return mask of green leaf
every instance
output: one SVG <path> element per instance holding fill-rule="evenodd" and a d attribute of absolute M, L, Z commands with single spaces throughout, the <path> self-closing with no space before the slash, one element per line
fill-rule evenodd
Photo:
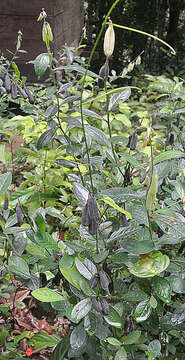
<path fill-rule="evenodd" d="M 153 295 L 150 297 L 150 304 L 153 309 L 155 309 L 156 308 L 158 303 L 157 302 L 157 301 Z"/>
<path fill-rule="evenodd" d="M 123 345 L 128 345 L 137 343 L 137 342 L 139 339 L 141 335 L 141 331 L 140 330 L 137 330 L 133 331 L 127 335 L 124 339 L 123 343 L 125 344 Z"/>
<path fill-rule="evenodd" d="M 171 318 L 171 323 L 174 325 L 178 325 L 184 322 L 185 320 L 185 304 L 182 304 L 181 306 L 176 309 L 175 310 L 172 315 Z"/>
<path fill-rule="evenodd" d="M 84 206 L 86 204 L 88 197 L 89 191 L 79 183 L 75 182 L 73 184 L 73 188 L 74 194 L 77 199 L 82 206 Z"/>
<path fill-rule="evenodd" d="M 8 172 L 3 174 L 0 176 L 0 196 L 7 191 L 8 187 L 11 185 L 12 179 L 12 173 Z"/>
<path fill-rule="evenodd" d="M 108 204 L 113 207 L 113 208 L 126 215 L 131 219 L 132 219 L 132 217 L 130 213 L 126 211 L 122 208 L 117 205 L 111 198 L 106 195 L 104 195 L 102 199 L 100 199 L 98 200 L 103 201 L 107 204 Z"/>
<path fill-rule="evenodd" d="M 93 255 L 93 259 L 96 264 L 97 262 L 97 264 L 102 262 L 106 259 L 109 254 L 109 250 L 105 250 L 101 252 Z"/>
<path fill-rule="evenodd" d="M 43 133 L 42 134 L 38 140 L 37 145 L 37 149 L 39 150 L 49 143 L 50 141 L 53 137 L 56 131 L 56 129 L 50 129 L 48 130 L 47 130 Z"/>
<path fill-rule="evenodd" d="M 23 234 L 19 233 L 21 234 L 16 235 L 12 241 L 12 245 L 17 255 L 21 256 L 23 253 L 27 245 L 27 240 L 23 235 Z"/>
<path fill-rule="evenodd" d="M 138 322 L 142 322 L 146 320 L 147 320 L 151 313 L 150 299 L 146 299 L 148 300 L 145 300 L 139 303 L 136 308 L 134 313 L 134 317 L 137 323 Z"/>
<path fill-rule="evenodd" d="M 90 298 L 85 298 L 87 299 L 84 299 L 75 305 L 71 313 L 71 318 L 74 318 L 75 320 L 76 321 L 74 322 L 79 321 L 87 315 L 91 309 L 92 304 Z"/>
<path fill-rule="evenodd" d="M 87 109 L 84 108 L 82 111 L 83 114 L 89 117 L 98 119 L 102 121 L 103 120 L 105 119 L 102 117 L 102 116 L 95 112 L 91 110 Z"/>
<path fill-rule="evenodd" d="M 85 294 L 89 296 L 89 295 L 93 294 L 93 292 L 91 288 L 89 286 L 89 281 L 80 274 L 75 265 L 74 265 L 70 268 L 65 269 L 61 264 L 61 262 L 59 262 L 59 264 L 60 270 L 62 274 L 70 284 L 77 288 L 78 290 L 82 290 Z"/>
<path fill-rule="evenodd" d="M 38 55 L 34 61 L 33 60 L 35 72 L 38 78 L 42 77 L 45 72 L 47 69 L 49 65 L 49 55 L 46 53 L 42 53 Z"/>
<path fill-rule="evenodd" d="M 63 360 L 65 355 L 67 352 L 69 348 L 70 344 L 70 339 L 69 334 L 63 338 L 57 345 L 54 349 L 51 355 L 51 356 L 50 360 Z"/>
<path fill-rule="evenodd" d="M 28 265 L 26 261 L 22 258 L 18 256 L 10 256 L 8 262 L 8 270 L 12 273 L 19 277 L 20 278 L 24 280 L 29 280 L 30 278 L 30 274 Z"/>
<path fill-rule="evenodd" d="M 75 258 L 75 262 L 77 269 L 80 273 L 82 275 L 87 279 L 90 280 L 92 278 L 92 274 L 84 264 L 77 258 Z"/>
<path fill-rule="evenodd" d="M 179 278 L 181 277 L 173 276 L 169 279 L 169 283 L 170 282 L 173 292 L 178 293 L 178 294 L 185 293 L 185 279 Z"/>
<path fill-rule="evenodd" d="M 171 150 L 167 151 L 163 153 L 161 153 L 154 158 L 153 163 L 154 165 L 160 162 L 176 158 L 184 157 L 184 153 L 178 150 Z"/>
<path fill-rule="evenodd" d="M 47 249 L 51 249 L 57 251 L 59 251 L 60 250 L 56 242 L 53 238 L 49 233 L 46 233 L 39 231 L 35 233 L 34 237 L 38 245 L 43 248 Z"/>
<path fill-rule="evenodd" d="M 118 93 L 113 94 L 110 98 L 109 105 L 109 111 L 113 110 L 112 109 L 117 103 L 126 101 L 129 98 L 131 94 L 131 90 L 130 88 L 126 88 L 125 90 Z"/>
<path fill-rule="evenodd" d="M 60 266 L 64 268 L 64 269 L 68 269 L 72 267 L 74 263 L 74 256 L 72 255 L 73 256 L 66 254 L 63 256 L 62 257 L 60 261 Z"/>
<path fill-rule="evenodd" d="M 52 302 L 65 300 L 65 298 L 60 294 L 54 290 L 47 288 L 42 288 L 32 291 L 32 296 L 36 298 L 38 300 L 44 302 Z"/>
<path fill-rule="evenodd" d="M 70 339 L 70 344 L 72 348 L 78 350 L 86 345 L 87 341 L 87 334 L 82 324 L 79 324 L 78 326 L 74 328 L 71 334 Z"/>
<path fill-rule="evenodd" d="M 113 337 L 109 337 L 105 339 L 107 340 L 106 341 L 110 344 L 114 346 L 119 346 L 123 344 L 117 339 Z"/>
<path fill-rule="evenodd" d="M 106 316 L 104 316 L 105 321 L 110 325 L 117 328 L 122 328 L 122 320 L 117 311 L 111 306 L 110 307 L 110 311 L 108 315 Z"/>
<path fill-rule="evenodd" d="M 76 164 L 74 162 L 63 159 L 57 159 L 53 161 L 55 162 L 55 163 L 63 167 L 72 168 L 76 167 Z"/>
<path fill-rule="evenodd" d="M 152 285 L 154 293 L 160 299 L 164 302 L 166 303 L 170 303 L 171 300 L 172 290 L 171 286 L 168 280 L 163 278 L 159 277 L 156 276 L 152 281 Z"/>
<path fill-rule="evenodd" d="M 116 352 L 115 356 L 115 360 L 127 360 L 127 354 L 124 348 L 122 347 Z"/>
<path fill-rule="evenodd" d="M 117 187 L 113 188 L 104 190 L 99 194 L 99 197 L 103 197 L 101 196 L 106 195 L 109 197 L 117 203 L 122 203 L 131 201 L 139 199 L 143 197 L 144 199 L 145 197 L 145 191 L 146 193 L 145 189 L 143 193 L 143 191 L 137 191 L 137 192 L 131 189 L 129 186 L 125 188 Z"/>
<path fill-rule="evenodd" d="M 94 141 L 95 141 L 100 144 L 103 145 L 110 147 L 110 141 L 102 130 L 99 129 L 88 125 L 85 125 L 85 130 L 88 136 Z"/>
<path fill-rule="evenodd" d="M 153 276 L 157 275 L 165 270 L 168 266 L 170 262 L 170 261 L 167 255 L 163 255 L 161 252 L 157 251 L 153 251 L 153 252 L 145 256 L 135 264 L 129 268 L 129 271 L 134 275 L 141 278 L 153 277 Z"/>
<path fill-rule="evenodd" d="M 160 340 L 154 340 L 150 342 L 148 346 L 148 349 L 153 358 L 155 358 L 159 356 L 160 354 L 161 349 L 161 345 L 159 341 Z"/>
<path fill-rule="evenodd" d="M 44 349 L 48 347 L 52 347 L 57 345 L 61 339 L 56 335 L 50 335 L 46 333 L 38 333 L 31 337 L 30 341 L 30 345 L 34 344 L 34 348 L 38 350 L 40 350 Z"/>

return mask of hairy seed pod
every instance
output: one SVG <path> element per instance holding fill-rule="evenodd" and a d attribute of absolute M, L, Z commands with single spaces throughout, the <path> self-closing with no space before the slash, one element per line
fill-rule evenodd
<path fill-rule="evenodd" d="M 125 320 L 124 325 L 124 329 L 125 335 L 127 335 L 131 332 L 133 331 L 133 322 L 131 317 L 130 315 L 126 317 Z"/>
<path fill-rule="evenodd" d="M 130 150 L 135 150 L 137 145 L 137 134 L 135 131 L 129 138 L 129 140 L 127 146 L 128 148 L 129 146 Z"/>
<path fill-rule="evenodd" d="M 18 95 L 17 90 L 17 84 L 12 82 L 11 87 L 11 95 L 12 99 L 16 99 Z"/>
<path fill-rule="evenodd" d="M 125 227 L 129 226 L 127 219 L 125 214 L 122 214 L 122 226 Z"/>
<path fill-rule="evenodd" d="M 23 216 L 22 212 L 21 207 L 17 205 L 16 207 L 16 211 L 17 221 L 20 226 L 23 222 Z"/>
<path fill-rule="evenodd" d="M 8 72 L 5 76 L 4 82 L 4 86 L 7 91 L 10 92 L 11 88 L 11 80 L 8 74 Z"/>
<path fill-rule="evenodd" d="M 81 217 L 82 225 L 84 226 L 88 226 L 90 221 L 89 218 L 88 212 L 87 203 L 86 204 L 82 211 L 82 219 Z"/>
<path fill-rule="evenodd" d="M 4 210 L 8 210 L 9 202 L 7 197 L 5 197 L 4 202 L 4 208 L 3 206 Z"/>
<path fill-rule="evenodd" d="M 96 200 L 92 194 L 90 192 L 88 198 L 87 202 L 87 206 L 89 217 L 92 220 L 97 220 L 99 216 L 97 204 Z"/>
<path fill-rule="evenodd" d="M 97 299 L 92 297 L 91 300 L 93 308 L 98 312 L 102 312 L 102 307 L 99 301 L 97 301 Z"/>
<path fill-rule="evenodd" d="M 88 230 L 91 235 L 95 235 L 97 233 L 98 227 L 98 221 L 96 220 L 90 220 L 88 227 Z"/>
<path fill-rule="evenodd" d="M 32 92 L 28 89 L 26 85 L 24 85 L 24 90 L 26 93 L 28 97 L 28 99 L 30 103 L 30 104 L 34 104 L 34 100 Z"/>
<path fill-rule="evenodd" d="M 98 283 L 98 279 L 99 280 L 97 275 L 96 275 L 92 276 L 92 277 L 89 282 L 90 289 L 91 287 L 92 289 L 96 287 Z"/>
<path fill-rule="evenodd" d="M 18 84 L 17 87 L 20 93 L 23 97 L 25 99 L 29 98 L 28 97 L 28 96 L 24 89 L 22 89 Z"/>
<path fill-rule="evenodd" d="M 110 310 L 109 307 L 109 305 L 107 301 L 105 300 L 107 299 L 101 298 L 100 301 L 102 308 L 102 312 L 106 315 L 108 315 Z"/>
<path fill-rule="evenodd" d="M 102 269 L 100 270 L 99 271 L 100 282 L 102 289 L 107 290 L 109 285 L 109 282 L 106 272 Z"/>
<path fill-rule="evenodd" d="M 171 145 L 173 145 L 174 141 L 174 133 L 173 135 L 172 133 L 168 135 L 166 142 L 166 146 Z"/>

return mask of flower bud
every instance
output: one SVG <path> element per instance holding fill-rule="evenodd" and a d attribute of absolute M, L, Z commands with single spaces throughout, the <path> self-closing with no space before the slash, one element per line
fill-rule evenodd
<path fill-rule="evenodd" d="M 42 35 L 43 41 L 47 44 L 49 44 L 50 40 L 52 43 L 53 39 L 53 36 L 51 28 L 49 23 L 45 21 L 43 25 L 42 31 Z"/>
<path fill-rule="evenodd" d="M 104 53 L 106 57 L 107 57 L 111 56 L 114 50 L 115 38 L 115 33 L 113 27 L 111 19 L 109 22 L 109 25 L 105 33 L 104 42 Z"/>

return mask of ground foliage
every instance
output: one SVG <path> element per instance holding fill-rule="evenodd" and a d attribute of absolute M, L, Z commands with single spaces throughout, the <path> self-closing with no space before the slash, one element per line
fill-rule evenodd
<path fill-rule="evenodd" d="M 168 79 L 164 76 L 146 75 L 135 80 L 135 87 L 118 88 L 114 84 L 115 76 L 110 75 L 102 88 L 99 76 L 87 68 L 84 57 L 74 57 L 74 49 L 63 47 L 63 66 L 55 68 L 50 50 L 51 35 L 47 27 L 47 36 L 43 39 L 48 50 L 32 61 L 37 76 L 41 77 L 50 68 L 51 78 L 46 84 L 28 86 L 17 68 L 14 55 L 12 61 L 2 58 L 0 68 L 1 113 L 0 122 L 1 133 L 0 158 L 1 164 L 0 187 L 0 258 L 1 274 L 0 297 L 0 344 L 2 352 L 0 359 L 21 359 L 26 357 L 55 360 L 68 359 L 123 359 L 145 360 L 160 359 L 179 360 L 184 358 L 185 332 L 185 308 L 184 304 L 185 282 L 184 238 L 185 228 L 185 155 L 184 118 L 185 89 L 183 81 L 179 78 Z M 21 49 L 17 41 L 16 56 Z M 132 66 L 139 66 L 140 60 Z M 17 135 L 20 139 L 17 145 Z"/>

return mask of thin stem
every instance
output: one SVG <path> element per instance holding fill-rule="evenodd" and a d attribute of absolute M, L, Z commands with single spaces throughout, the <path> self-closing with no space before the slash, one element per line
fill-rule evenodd
<path fill-rule="evenodd" d="M 99 41 L 102 34 L 103 30 L 110 15 L 112 11 L 120 0 L 116 0 L 109 10 L 105 18 L 101 28 L 94 45 L 90 55 L 86 69 L 82 83 L 81 89 L 80 104 L 81 119 L 82 127 L 84 138 L 86 150 L 87 154 L 89 171 L 91 186 L 92 193 L 94 193 L 92 177 L 92 170 L 90 161 L 89 150 L 88 148 L 86 135 L 84 123 L 83 112 L 83 93 L 85 85 L 86 75 L 87 77 L 87 72 L 89 67 L 94 53 Z"/>
<path fill-rule="evenodd" d="M 176 52 L 173 47 L 168 44 L 168 43 L 161 39 L 149 33 L 133 28 L 128 27 L 121 25 L 115 24 L 111 24 L 115 27 L 130 31 L 136 32 L 140 34 L 145 35 L 154 39 L 155 40 L 156 40 L 162 43 L 166 46 L 171 50 L 172 55 L 176 55 Z"/>
<path fill-rule="evenodd" d="M 105 83 L 106 99 L 106 105 L 107 121 L 109 134 L 111 145 L 111 147 L 114 158 L 115 161 L 118 169 L 123 177 L 124 180 L 124 175 L 118 163 L 114 148 L 112 140 L 112 135 L 110 123 L 110 118 L 109 107 L 110 95 L 107 94 L 106 77 L 105 78 Z M 108 57 L 106 60 L 105 70 L 105 74 L 106 74 L 108 65 Z"/>

